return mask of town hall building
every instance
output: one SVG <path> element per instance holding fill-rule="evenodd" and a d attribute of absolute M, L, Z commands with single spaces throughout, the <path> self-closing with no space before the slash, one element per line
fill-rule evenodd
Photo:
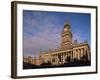
<path fill-rule="evenodd" d="M 73 37 L 74 37 L 71 30 L 71 26 L 69 22 L 66 22 L 64 25 L 63 30 L 61 34 L 61 43 L 59 48 L 58 49 L 50 50 L 45 52 L 41 52 L 40 50 L 40 52 L 38 56 L 39 57 L 36 57 L 32 58 L 31 56 L 27 57 L 24 57 L 24 62 L 26 62 L 36 65 L 41 65 L 43 63 L 48 63 L 48 62 L 52 64 L 53 65 L 57 65 L 66 64 L 64 63 L 68 64 L 77 60 L 78 61 L 91 61 L 91 54 L 89 45 L 86 39 L 84 42 L 80 43 L 76 40 L 73 41 Z"/>

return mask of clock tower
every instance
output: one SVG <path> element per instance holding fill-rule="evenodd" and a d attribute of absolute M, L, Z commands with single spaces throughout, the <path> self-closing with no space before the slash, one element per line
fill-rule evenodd
<path fill-rule="evenodd" d="M 61 36 L 61 48 L 70 48 L 72 44 L 72 34 L 71 30 L 70 23 L 67 21 L 64 26 Z"/>

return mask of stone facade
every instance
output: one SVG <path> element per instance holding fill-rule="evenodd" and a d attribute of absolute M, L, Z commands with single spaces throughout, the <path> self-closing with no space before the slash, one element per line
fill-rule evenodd
<path fill-rule="evenodd" d="M 36 60 L 36 57 L 32 59 L 33 58 L 30 58 L 29 56 L 28 61 L 32 63 L 32 64 L 39 65 L 43 63 L 47 63 L 49 62 L 53 65 L 57 65 L 67 63 L 74 62 L 74 60 L 78 60 L 78 61 L 82 60 L 86 61 L 84 60 L 90 61 L 90 56 L 91 52 L 90 54 L 90 49 L 87 41 L 81 42 L 83 43 L 78 43 L 77 40 L 73 41 L 72 38 L 73 40 L 73 35 L 72 35 L 70 23 L 66 22 L 68 23 L 65 23 L 63 30 L 61 34 L 61 44 L 60 48 L 53 50 L 52 50 L 45 52 L 40 52 L 39 56 Z"/>

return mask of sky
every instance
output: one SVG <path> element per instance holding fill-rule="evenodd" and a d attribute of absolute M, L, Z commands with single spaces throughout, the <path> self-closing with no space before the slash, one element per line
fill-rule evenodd
<path fill-rule="evenodd" d="M 79 13 L 63 12 L 55 12 L 39 11 L 27 10 L 23 10 L 23 52 L 24 56 L 31 56 L 33 57 L 39 55 L 40 51 L 47 51 L 51 49 L 56 49 L 60 47 L 61 41 L 61 33 L 63 29 L 64 25 L 68 19 L 69 23 L 70 22 L 71 29 L 73 36 L 73 41 L 76 40 L 78 40 L 79 44 L 80 42 L 84 42 L 84 40 L 87 40 L 90 46 L 91 40 L 90 42 L 91 36 L 90 38 L 91 32 L 91 27 L 90 23 L 91 19 L 91 15 L 88 13 Z"/>

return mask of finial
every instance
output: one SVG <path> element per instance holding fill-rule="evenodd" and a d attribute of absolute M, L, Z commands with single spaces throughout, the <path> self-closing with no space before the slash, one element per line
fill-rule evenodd
<path fill-rule="evenodd" d="M 66 25 L 70 25 L 70 21 L 68 16 L 66 21 L 65 24 Z"/>

